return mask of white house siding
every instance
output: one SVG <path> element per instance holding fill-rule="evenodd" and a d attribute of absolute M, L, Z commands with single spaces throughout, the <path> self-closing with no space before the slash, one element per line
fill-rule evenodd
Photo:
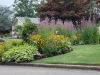
<path fill-rule="evenodd" d="M 25 17 L 16 17 L 13 23 L 12 27 L 12 31 L 15 30 L 16 26 L 19 25 L 23 25 L 25 22 Z M 32 23 L 39 24 L 40 23 L 40 19 L 38 18 L 28 18 L 30 19 Z"/>
<path fill-rule="evenodd" d="M 23 25 L 23 23 L 19 20 L 18 19 L 17 24 L 14 25 Z"/>
<path fill-rule="evenodd" d="M 19 25 L 23 25 L 23 23 L 19 20 L 18 19 L 12 27 L 12 30 L 15 30 L 16 26 Z"/>

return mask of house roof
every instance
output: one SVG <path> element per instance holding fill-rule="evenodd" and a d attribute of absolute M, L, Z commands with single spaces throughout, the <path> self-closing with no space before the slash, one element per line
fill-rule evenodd
<path fill-rule="evenodd" d="M 28 18 L 30 19 L 32 23 L 39 24 L 40 20 L 39 18 Z M 25 17 L 15 17 L 23 23 L 25 23 Z"/>

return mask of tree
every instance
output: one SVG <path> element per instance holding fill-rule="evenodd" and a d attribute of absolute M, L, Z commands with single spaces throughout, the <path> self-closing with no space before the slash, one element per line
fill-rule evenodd
<path fill-rule="evenodd" d="M 9 33 L 11 30 L 12 24 L 11 19 L 11 15 L 12 13 L 9 7 L 6 7 L 0 6 L 0 34 Z"/>
<path fill-rule="evenodd" d="M 13 7 L 14 5 L 15 16 L 28 17 L 38 17 L 39 13 L 38 12 L 38 8 L 41 3 L 44 4 L 46 0 L 15 0 L 14 4 Z"/>
<path fill-rule="evenodd" d="M 14 4 L 13 7 L 14 5 L 15 16 L 19 16 L 23 17 L 27 16 L 28 17 L 36 17 L 35 12 L 34 8 L 35 9 L 33 2 L 33 0 L 15 0 Z"/>
<path fill-rule="evenodd" d="M 91 10 L 91 6 L 88 5 L 93 1 L 95 0 L 48 0 L 48 2 L 44 5 L 40 7 L 40 19 L 41 21 L 46 19 L 47 18 L 48 18 L 50 23 L 52 19 L 55 20 L 55 24 L 59 19 L 64 23 L 67 19 L 67 21 L 72 21 L 74 26 L 77 30 L 80 29 L 81 29 L 81 23 L 83 19 L 87 20 L 92 19 L 90 20 L 94 20 L 94 15 L 96 14 L 92 11 Z"/>

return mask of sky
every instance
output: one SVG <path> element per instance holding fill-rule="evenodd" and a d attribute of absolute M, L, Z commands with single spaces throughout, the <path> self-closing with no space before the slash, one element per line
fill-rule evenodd
<path fill-rule="evenodd" d="M 12 6 L 12 3 L 13 5 L 15 0 L 0 0 L 0 5 L 7 6 Z"/>

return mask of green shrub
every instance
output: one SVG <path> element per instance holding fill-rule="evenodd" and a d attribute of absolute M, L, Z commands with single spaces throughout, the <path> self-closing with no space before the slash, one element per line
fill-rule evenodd
<path fill-rule="evenodd" d="M 51 29 L 48 27 L 41 26 L 43 27 L 39 26 L 38 29 L 38 34 L 45 38 L 49 36 L 51 32 Z"/>
<path fill-rule="evenodd" d="M 5 37 L 12 37 L 12 35 L 10 34 L 4 34 Z"/>
<path fill-rule="evenodd" d="M 13 40 L 11 42 L 13 47 L 14 46 L 19 46 L 24 44 L 24 41 L 22 40 Z"/>
<path fill-rule="evenodd" d="M 6 51 L 4 51 L 4 47 L 5 43 L 0 43 L 0 60 L 1 62 L 1 58 L 2 54 Z"/>
<path fill-rule="evenodd" d="M 71 35 L 72 37 L 74 33 L 75 35 L 75 31 L 72 30 L 67 28 L 57 27 L 56 26 L 56 31 L 58 31 L 58 34 L 70 37 L 71 39 Z"/>
<path fill-rule="evenodd" d="M 78 45 L 80 42 L 80 38 L 77 34 L 76 36 L 72 36 L 71 41 L 72 45 Z"/>
<path fill-rule="evenodd" d="M 67 52 L 67 48 L 70 43 L 70 38 L 66 37 L 67 36 L 59 35 L 52 34 L 47 37 L 46 38 L 42 37 L 40 36 L 42 35 L 34 35 L 30 37 L 30 41 L 34 43 L 35 43 L 35 44 L 38 48 L 39 52 L 44 54 L 44 55 L 48 57 L 57 55 L 62 54 Z"/>
<path fill-rule="evenodd" d="M 99 38 L 98 28 L 95 26 L 87 26 L 89 27 L 85 27 L 82 33 L 82 39 L 85 44 L 93 44 L 98 43 L 99 39 L 98 36 Z"/>
<path fill-rule="evenodd" d="M 53 56 L 66 53 L 68 52 L 67 49 L 67 48 L 70 43 L 70 38 L 66 37 L 67 36 L 59 35 L 52 34 L 45 40 L 45 44 L 43 44 L 44 46 L 42 48 L 43 55 L 44 53 L 47 57 L 52 56 Z"/>
<path fill-rule="evenodd" d="M 3 42 L 2 38 L 1 40 L 0 38 L 0 42 Z"/>
<path fill-rule="evenodd" d="M 5 50 L 6 51 L 10 49 L 15 46 L 19 46 L 24 44 L 24 41 L 22 40 L 9 40 L 11 41 L 7 41 L 4 48 Z"/>
<path fill-rule="evenodd" d="M 4 39 L 0 37 L 0 42 L 5 42 L 5 40 Z"/>
<path fill-rule="evenodd" d="M 23 30 L 23 25 L 17 25 L 16 27 L 16 31 L 20 32 L 20 34 Z"/>
<path fill-rule="evenodd" d="M 27 62 L 33 60 L 34 60 L 34 54 L 35 56 L 37 52 L 37 48 L 35 46 L 27 45 L 29 44 L 25 44 L 23 45 L 17 46 L 12 48 L 5 52 L 2 56 L 2 61 L 5 62 Z"/>
<path fill-rule="evenodd" d="M 28 42 L 28 39 L 30 35 L 34 32 L 34 33 L 37 32 L 37 25 L 31 22 L 30 19 L 26 19 L 23 29 L 22 34 L 22 39 L 27 42 Z"/>
<path fill-rule="evenodd" d="M 41 49 L 43 46 L 45 42 L 45 40 L 41 35 L 37 34 L 36 35 L 32 35 L 29 39 L 31 43 L 37 46 L 39 50 L 41 50 Z M 40 52 L 41 52 L 42 51 L 40 51 Z"/>

